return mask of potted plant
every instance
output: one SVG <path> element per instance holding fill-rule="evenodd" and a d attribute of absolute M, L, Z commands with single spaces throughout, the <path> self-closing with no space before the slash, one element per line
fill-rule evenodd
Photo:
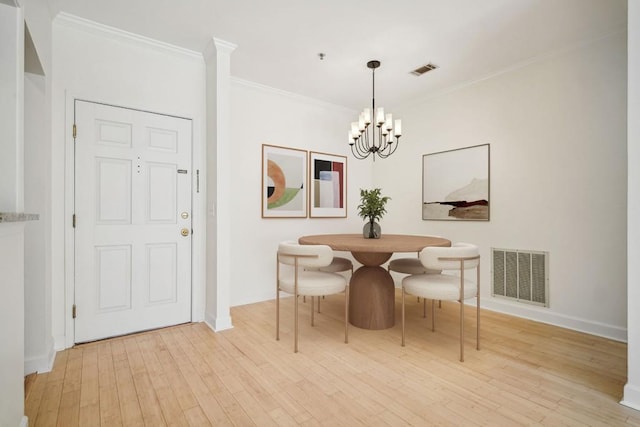
<path fill-rule="evenodd" d="M 363 229 L 363 236 L 366 238 L 380 238 L 380 226 L 376 221 L 382 218 L 386 211 L 385 205 L 391 197 L 385 196 L 381 196 L 381 189 L 379 188 L 369 190 L 360 190 L 361 203 L 358 206 L 358 215 L 362 218 L 368 220 Z"/>

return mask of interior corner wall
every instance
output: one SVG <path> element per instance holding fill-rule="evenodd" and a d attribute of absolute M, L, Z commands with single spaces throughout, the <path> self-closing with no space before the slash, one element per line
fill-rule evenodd
<path fill-rule="evenodd" d="M 618 33 L 591 43 L 541 58 L 487 79 L 463 86 L 417 105 L 406 105 L 396 113 L 403 119 L 404 139 L 394 157 L 374 165 L 374 184 L 392 197 L 382 228 L 403 232 L 444 236 L 454 241 L 465 241 L 480 245 L 482 259 L 481 294 L 483 307 L 620 340 L 626 340 L 627 307 L 626 303 L 627 235 L 626 221 L 627 173 L 626 140 L 627 113 L 626 109 L 627 73 L 626 34 Z M 422 155 L 486 143 L 490 143 L 490 222 L 421 220 L 422 192 Z M 491 297 L 491 252 L 492 247 L 549 252 L 549 308 L 544 308 Z"/>
<path fill-rule="evenodd" d="M 36 372 L 48 372 L 51 368 L 53 354 L 53 345 L 51 324 L 50 234 L 51 230 L 49 213 L 51 200 L 49 187 L 50 179 L 50 128 L 48 118 L 46 76 L 25 73 L 25 123 L 29 123 L 25 128 L 25 212 L 39 214 L 39 220 L 28 222 L 25 226 L 24 248 L 25 252 L 25 374 Z"/>
<path fill-rule="evenodd" d="M 53 327 L 56 349 L 61 349 L 74 343 L 69 341 L 71 323 L 69 297 L 65 287 L 72 279 L 65 271 L 66 258 L 72 258 L 68 251 L 70 216 L 67 196 L 70 192 L 70 180 L 68 170 L 73 164 L 73 157 L 69 158 L 73 109 L 70 100 L 76 98 L 193 119 L 193 169 L 204 170 L 203 140 L 205 133 L 205 66 L 201 56 L 184 52 L 126 34 L 119 34 L 115 28 L 104 32 L 101 26 L 67 16 L 58 16 L 53 22 L 53 55 L 52 168 L 52 221 L 53 225 L 52 246 L 54 272 L 52 285 Z M 193 289 L 194 295 L 193 318 L 198 321 L 204 318 L 203 261 L 197 261 L 203 250 L 194 251 Z M 193 201 L 193 230 L 204 230 L 205 211 L 203 194 L 195 194 Z M 203 235 L 193 235 L 193 246 L 201 249 Z"/>
<path fill-rule="evenodd" d="M 329 233 L 361 233 L 363 222 L 357 215 L 357 206 L 359 202 L 359 188 L 368 188 L 372 181 L 371 161 L 357 160 L 351 156 L 345 136 L 350 123 L 358 112 L 235 79 L 232 82 L 231 98 L 232 180 L 234 197 L 230 200 L 233 216 L 231 221 L 232 249 L 229 258 L 232 264 L 231 273 L 231 305 L 236 306 L 275 298 L 276 250 L 280 241 L 298 238 L 303 235 Z M 266 144 L 347 156 L 347 218 L 261 218 L 261 174 L 262 144 Z M 339 255 L 351 256 L 347 253 Z"/>

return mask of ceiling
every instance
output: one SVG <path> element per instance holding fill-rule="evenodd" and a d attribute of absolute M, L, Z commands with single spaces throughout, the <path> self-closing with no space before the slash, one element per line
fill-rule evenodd
<path fill-rule="evenodd" d="M 47 0 L 53 15 L 61 11 L 202 53 L 213 37 L 238 45 L 231 57 L 231 73 L 235 77 L 359 110 L 371 103 L 371 73 L 365 64 L 372 59 L 380 60 L 382 65 L 376 72 L 376 103 L 391 109 L 398 104 L 424 98 L 451 87 L 479 79 L 548 53 L 560 51 L 626 29 L 628 0 L 395 0 L 326 0 L 316 1 L 292 0 Z M 419 77 L 411 75 L 409 71 L 431 62 L 440 68 Z M 319 59 L 318 53 L 325 53 L 324 61 Z"/>

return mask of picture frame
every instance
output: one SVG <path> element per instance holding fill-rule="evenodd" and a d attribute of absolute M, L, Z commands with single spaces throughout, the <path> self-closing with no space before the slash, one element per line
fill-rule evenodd
<path fill-rule="evenodd" d="M 311 151 L 309 158 L 309 207 L 310 217 L 315 218 L 343 218 L 347 217 L 347 157 L 345 156 L 331 154 Z"/>
<path fill-rule="evenodd" d="M 262 218 L 307 218 L 307 197 L 307 166 L 308 152 L 304 150 L 273 145 L 262 144 L 262 173 L 261 186 Z"/>
<path fill-rule="evenodd" d="M 490 221 L 490 144 L 482 144 L 473 146 L 427 154 L 423 155 L 422 198 L 422 220 Z"/>

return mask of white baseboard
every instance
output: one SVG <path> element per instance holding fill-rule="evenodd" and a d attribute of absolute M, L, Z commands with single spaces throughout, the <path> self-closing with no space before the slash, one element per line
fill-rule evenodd
<path fill-rule="evenodd" d="M 23 416 L 19 425 L 19 427 L 28 427 L 28 417 L 24 416 Z"/>
<path fill-rule="evenodd" d="M 627 342 L 627 329 L 625 328 L 614 326 L 561 314 L 551 311 L 547 308 L 519 303 L 513 303 L 499 299 L 486 299 L 481 299 L 481 307 L 490 310 L 553 325 L 610 339 L 622 342 Z M 469 299 L 474 305 L 474 300 Z"/>
<path fill-rule="evenodd" d="M 67 348 L 66 341 L 66 336 L 64 335 L 56 335 L 58 336 L 54 336 L 54 349 L 57 351 L 61 351 L 66 349 Z"/>
<path fill-rule="evenodd" d="M 214 317 L 207 313 L 205 315 L 205 324 L 211 329 L 215 332 L 218 332 L 223 330 L 232 329 L 233 327 L 231 317 L 218 318 L 214 318 Z"/>
<path fill-rule="evenodd" d="M 26 358 L 24 362 L 24 376 L 35 372 L 42 373 L 50 372 L 53 366 L 56 354 L 53 343 L 52 344 L 47 354 L 42 355 L 36 357 Z"/>
<path fill-rule="evenodd" d="M 637 386 L 627 383 L 624 388 L 624 392 L 623 399 L 620 403 L 621 404 L 636 410 L 640 411 L 640 386 Z"/>

